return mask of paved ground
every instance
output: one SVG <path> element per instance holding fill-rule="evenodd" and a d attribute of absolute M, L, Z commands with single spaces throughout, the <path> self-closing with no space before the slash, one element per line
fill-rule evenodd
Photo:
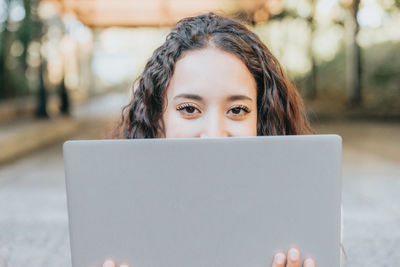
<path fill-rule="evenodd" d="M 344 247 L 347 254 L 347 266 L 361 267 L 368 266 L 399 266 L 400 258 L 400 124 L 390 124 L 358 123 L 332 123 L 322 124 L 315 128 L 319 133 L 337 132 L 342 134 L 344 138 L 343 168 L 344 188 L 343 196 L 344 214 Z M 70 259 L 65 190 L 61 145 L 57 145 L 0 168 L 0 266 L 71 266 Z M 90 137 L 97 133 L 96 128 L 88 126 L 81 138 Z"/>
<path fill-rule="evenodd" d="M 321 133 L 340 133 L 343 137 L 343 184 L 344 229 L 343 244 L 348 257 L 346 266 L 388 266 L 400 266 L 400 123 L 393 123 L 349 122 L 351 123 L 334 123 L 318 125 L 315 129 Z"/>

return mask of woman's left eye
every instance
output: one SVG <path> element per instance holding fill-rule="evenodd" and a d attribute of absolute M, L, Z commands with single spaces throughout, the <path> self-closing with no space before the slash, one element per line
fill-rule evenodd
<path fill-rule="evenodd" d="M 243 112 L 248 113 L 250 112 L 248 108 L 244 106 L 239 106 L 232 108 L 228 111 L 235 115 L 244 115 Z"/>

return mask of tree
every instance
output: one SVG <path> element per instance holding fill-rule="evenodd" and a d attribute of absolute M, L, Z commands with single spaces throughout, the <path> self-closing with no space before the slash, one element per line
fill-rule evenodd
<path fill-rule="evenodd" d="M 348 53 L 347 57 L 348 75 L 348 86 L 350 95 L 349 100 L 350 103 L 353 107 L 361 105 L 362 101 L 362 60 L 361 49 L 357 42 L 356 38 L 360 30 L 360 26 L 357 20 L 357 16 L 360 4 L 360 0 L 351 0 L 346 2 L 347 10 L 347 18 L 345 23 L 347 35 L 347 49 Z"/>
<path fill-rule="evenodd" d="M 15 94 L 15 85 L 12 74 L 7 65 L 8 59 L 10 56 L 10 51 L 13 40 L 13 32 L 10 31 L 10 21 L 9 17 L 11 2 L 11 0 L 7 0 L 4 2 L 5 6 L 5 11 L 6 17 L 4 23 L 0 26 L 4 29 L 1 33 L 1 38 L 0 61 L 0 82 L 1 82 L 0 86 L 1 88 L 0 93 L 0 97 L 7 97 L 11 95 Z"/>
<path fill-rule="evenodd" d="M 310 14 L 307 19 L 310 29 L 309 51 L 309 55 L 311 62 L 311 70 L 310 74 L 308 78 L 306 94 L 307 98 L 312 99 L 314 99 L 317 95 L 317 69 L 316 62 L 313 50 L 313 44 L 315 28 L 315 23 L 314 19 L 315 13 L 315 8 L 316 2 L 315 0 L 311 0 L 311 10 Z"/>

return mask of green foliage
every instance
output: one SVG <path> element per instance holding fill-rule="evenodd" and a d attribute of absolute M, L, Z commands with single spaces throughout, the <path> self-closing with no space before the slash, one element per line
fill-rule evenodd
<path fill-rule="evenodd" d="M 28 67 L 27 63 L 28 47 L 31 41 L 39 38 L 43 35 L 42 24 L 38 16 L 37 11 L 39 1 L 22 0 L 23 6 L 25 10 L 25 16 L 23 20 L 17 24 L 17 30 L 12 32 L 7 27 L 9 23 L 7 20 L 0 25 L 3 30 L 0 33 L 0 84 L 2 89 L 0 91 L 0 99 L 24 95 L 29 94 L 28 82 L 26 78 L 25 73 Z M 10 49 L 11 49 L 11 44 L 18 39 L 23 45 L 23 54 L 11 60 L 16 61 L 15 66 L 11 69 L 7 69 L 7 57 L 12 57 Z M 7 1 L 6 4 L 10 5 L 11 1 Z"/>
<path fill-rule="evenodd" d="M 362 61 L 362 92 L 364 100 L 363 107 L 384 113 L 400 112 L 400 52 L 400 42 L 386 42 L 377 44 L 362 49 L 361 53 Z M 347 101 L 348 92 L 346 82 L 347 72 L 346 65 L 346 53 L 344 45 L 333 60 L 319 65 L 317 65 L 317 100 L 322 99 L 331 98 L 344 103 Z M 300 80 L 295 81 L 304 92 L 305 81 L 308 77 L 307 76 Z"/>

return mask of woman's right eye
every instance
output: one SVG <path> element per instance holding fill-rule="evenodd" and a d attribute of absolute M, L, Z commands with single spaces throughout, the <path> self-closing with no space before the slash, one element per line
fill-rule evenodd
<path fill-rule="evenodd" d="M 184 113 L 189 115 L 197 113 L 200 113 L 199 109 L 194 106 L 190 104 L 184 104 L 177 106 L 176 110 L 180 111 L 184 111 Z"/>

